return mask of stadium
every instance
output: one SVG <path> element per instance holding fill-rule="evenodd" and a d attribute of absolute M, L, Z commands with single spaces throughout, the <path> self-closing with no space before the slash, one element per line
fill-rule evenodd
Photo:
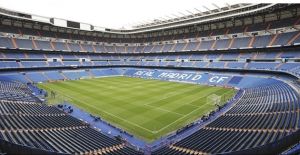
<path fill-rule="evenodd" d="M 40 154 L 57 155 L 78 154 L 125 155 L 156 155 L 245 154 L 300 154 L 300 4 L 262 3 L 258 4 L 240 3 L 216 8 L 201 12 L 139 24 L 130 29 L 119 29 L 105 28 L 71 20 L 37 15 L 0 7 L 0 154 Z"/>

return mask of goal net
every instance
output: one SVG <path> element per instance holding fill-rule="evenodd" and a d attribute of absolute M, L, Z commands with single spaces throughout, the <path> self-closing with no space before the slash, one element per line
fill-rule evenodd
<path fill-rule="evenodd" d="M 234 91 L 231 91 L 224 94 L 220 95 L 214 94 L 210 94 L 212 95 L 207 96 L 207 103 L 218 106 L 220 106 L 224 104 L 230 100 L 231 100 L 235 93 Z"/>
<path fill-rule="evenodd" d="M 66 103 L 71 101 L 71 98 L 64 95 L 62 95 L 59 93 L 55 91 L 50 91 L 49 93 L 48 91 L 48 96 L 46 98 L 47 104 L 61 104 Z"/>
<path fill-rule="evenodd" d="M 207 96 L 207 103 L 209 104 L 216 105 L 220 105 L 221 103 L 221 99 L 222 97 L 218 95 L 214 94 L 210 94 L 212 95 Z"/>

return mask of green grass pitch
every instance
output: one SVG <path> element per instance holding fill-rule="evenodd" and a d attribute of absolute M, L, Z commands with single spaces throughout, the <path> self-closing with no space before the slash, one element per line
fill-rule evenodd
<path fill-rule="evenodd" d="M 235 94 L 235 90 L 226 88 L 206 86 L 174 82 L 126 77 L 107 77 L 105 78 L 100 78 L 64 81 L 39 84 L 39 87 L 48 91 L 53 90 L 57 94 L 55 99 L 48 98 L 49 104 L 56 104 L 60 101 L 65 100 L 86 111 L 92 114 L 100 116 L 101 118 L 148 142 L 150 142 L 178 129 L 192 122 L 217 107 L 210 102 L 207 102 L 207 96 L 213 94 L 226 96 L 230 98 Z"/>

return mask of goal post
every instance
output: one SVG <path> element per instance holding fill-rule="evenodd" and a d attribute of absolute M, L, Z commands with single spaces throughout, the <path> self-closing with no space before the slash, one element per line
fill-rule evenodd
<path fill-rule="evenodd" d="M 207 96 L 207 101 L 205 101 L 209 104 L 214 105 L 220 105 L 221 103 L 221 96 L 214 94 L 210 94 L 212 95 Z"/>
<path fill-rule="evenodd" d="M 206 99 L 208 104 L 216 105 L 217 107 L 217 105 L 220 106 L 224 104 L 230 100 L 231 100 L 235 93 L 236 92 L 232 91 L 221 95 L 213 94 L 212 94 L 208 96 L 207 97 Z"/>
<path fill-rule="evenodd" d="M 82 76 L 82 77 L 78 79 L 92 79 L 94 77 L 86 76 Z"/>
<path fill-rule="evenodd" d="M 47 99 L 47 104 L 51 104 L 52 105 L 57 104 L 61 104 L 72 101 L 70 99 L 70 98 L 60 94 L 61 93 L 59 93 L 55 91 L 50 91 L 52 92 L 48 92 L 48 95 L 46 99 Z"/>

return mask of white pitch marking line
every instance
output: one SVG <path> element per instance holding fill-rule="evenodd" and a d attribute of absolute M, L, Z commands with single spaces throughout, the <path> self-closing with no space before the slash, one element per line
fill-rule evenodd
<path fill-rule="evenodd" d="M 158 110 L 164 111 L 169 113 L 173 113 L 181 116 L 185 116 L 184 115 L 173 111 L 168 111 L 170 110 L 163 109 L 159 107 L 152 106 L 150 105 L 144 104 L 144 106 L 146 106 L 156 109 L 160 109 Z"/>
<path fill-rule="evenodd" d="M 63 95 L 71 99 L 77 100 L 78 101 L 85 105 L 90 106 L 88 107 L 92 107 L 98 110 L 110 115 L 120 119 L 124 121 L 134 125 L 145 130 L 149 132 L 154 133 L 154 131 L 150 130 L 139 125 L 129 121 L 120 117 L 105 111 L 103 111 L 97 107 L 96 107 L 92 105 L 87 104 L 83 101 L 78 99 L 75 99 L 67 95 Z M 63 92 L 56 90 L 57 91 L 61 93 Z M 50 88 L 46 86 L 48 88 L 52 90 L 54 90 Z"/>
<path fill-rule="evenodd" d="M 184 117 L 182 117 L 178 118 L 178 119 L 162 128 L 159 130 L 153 131 L 143 127 L 135 123 L 129 121 L 120 117 L 105 111 L 103 111 L 100 109 L 92 105 L 87 104 L 81 100 L 76 99 L 78 101 L 79 101 L 85 105 L 92 107 L 110 115 L 118 118 L 138 127 L 143 129 L 151 133 L 155 134 L 165 129 L 171 125 L 188 116 L 195 111 L 199 109 L 203 106 L 207 104 L 207 103 L 200 106 L 196 106 L 194 107 L 199 107 L 189 113 L 185 115 L 180 114 Z M 64 95 L 72 99 L 75 99 L 71 97 L 67 95 Z M 52 90 L 54 90 L 50 88 L 46 86 L 48 88 Z M 227 94 L 225 93 L 221 95 Z M 62 93 L 59 91 L 58 91 L 58 92 Z M 157 101 L 159 101 L 158 99 Z M 147 105 L 146 103 L 145 105 Z"/>
<path fill-rule="evenodd" d="M 157 133 L 163 130 L 173 124 L 177 122 L 183 118 L 187 117 L 188 116 L 195 111 L 201 108 L 203 106 L 208 104 L 206 103 L 202 105 L 196 109 L 192 111 L 184 116 L 180 118 L 179 118 L 173 122 L 160 129 L 161 130 L 154 131 L 154 133 Z M 227 93 L 223 93 L 222 95 L 226 94 Z"/>
<path fill-rule="evenodd" d="M 159 101 L 172 97 L 180 94 L 183 93 L 190 91 L 192 90 L 189 89 L 188 89 L 184 91 L 180 91 L 177 93 L 172 93 L 172 95 L 169 95 L 158 100 L 155 100 L 151 102 L 146 103 L 145 105 L 147 105 L 158 102 Z M 198 107 L 200 106 L 195 106 L 195 105 L 193 106 Z M 191 89 L 193 90 L 195 89 Z"/>

